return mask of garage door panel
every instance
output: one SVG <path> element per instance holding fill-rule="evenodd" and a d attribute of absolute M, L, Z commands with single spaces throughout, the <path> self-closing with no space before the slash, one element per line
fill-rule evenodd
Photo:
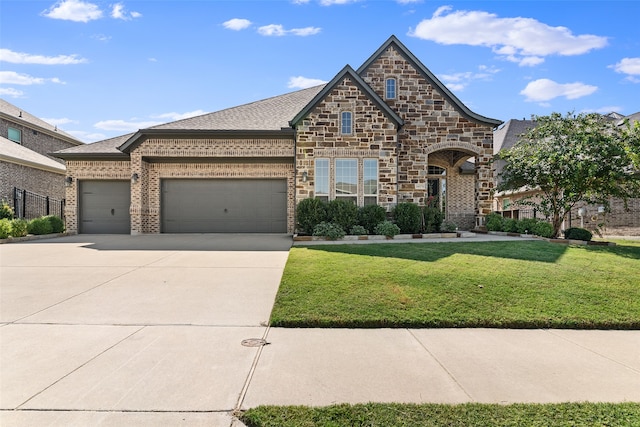
<path fill-rule="evenodd" d="M 128 181 L 80 181 L 80 210 L 79 214 L 80 218 L 79 232 L 87 234 L 130 234 L 130 185 Z"/>
<path fill-rule="evenodd" d="M 257 232 L 282 233 L 286 232 L 286 180 L 280 179 L 168 179 L 162 181 L 162 231 L 170 233 L 231 232 Z"/>

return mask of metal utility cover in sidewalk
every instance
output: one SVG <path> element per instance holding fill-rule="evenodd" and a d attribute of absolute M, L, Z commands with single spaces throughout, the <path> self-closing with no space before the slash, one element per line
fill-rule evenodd
<path fill-rule="evenodd" d="M 161 221 L 163 233 L 286 233 L 287 211 L 287 193 L 286 180 L 281 179 L 162 179 Z"/>

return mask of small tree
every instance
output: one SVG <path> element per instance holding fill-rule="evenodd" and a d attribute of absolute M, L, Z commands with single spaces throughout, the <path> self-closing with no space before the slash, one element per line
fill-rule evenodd
<path fill-rule="evenodd" d="M 519 203 L 532 206 L 552 220 L 554 238 L 559 235 L 563 218 L 578 203 L 599 204 L 609 208 L 609 197 L 621 198 L 626 203 L 629 198 L 640 196 L 640 176 L 634 166 L 634 155 L 638 155 L 638 128 L 619 126 L 598 114 L 562 115 L 555 113 L 548 116 L 536 117 L 537 126 L 524 133 L 513 148 L 501 151 L 497 157 L 506 161 L 497 190 L 501 191 L 527 189 L 539 189 L 539 195 L 523 199 Z"/>

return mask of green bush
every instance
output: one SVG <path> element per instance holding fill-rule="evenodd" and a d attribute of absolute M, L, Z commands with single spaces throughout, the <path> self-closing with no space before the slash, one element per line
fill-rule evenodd
<path fill-rule="evenodd" d="M 566 239 L 589 241 L 591 240 L 593 236 L 591 232 L 583 228 L 574 227 L 567 229 L 564 233 Z"/>
<path fill-rule="evenodd" d="M 53 233 L 60 233 L 64 232 L 65 228 L 64 221 L 59 217 L 52 215 L 48 216 L 43 217 L 51 224 L 52 232 Z"/>
<path fill-rule="evenodd" d="M 368 230 L 364 227 L 360 225 L 356 225 L 352 227 L 349 233 L 351 235 L 366 235 L 368 234 Z"/>
<path fill-rule="evenodd" d="M 300 201 L 297 207 L 296 215 L 298 231 L 304 234 L 311 235 L 316 225 L 327 220 L 327 203 L 320 199 L 314 198 L 308 198 Z"/>
<path fill-rule="evenodd" d="M 50 222 L 44 217 L 39 217 L 41 218 L 36 218 L 29 221 L 28 226 L 28 233 L 35 235 L 39 235 L 50 234 L 52 233 L 52 227 Z"/>
<path fill-rule="evenodd" d="M 13 219 L 11 222 L 11 236 L 16 237 L 23 237 L 27 235 L 28 233 L 28 223 L 26 220 L 22 219 Z"/>
<path fill-rule="evenodd" d="M 444 219 L 444 216 L 439 204 L 439 199 L 432 197 L 428 199 L 428 200 L 423 210 L 424 226 L 424 231 L 427 233 L 432 233 L 441 231 L 441 226 Z"/>
<path fill-rule="evenodd" d="M 349 200 L 341 199 L 336 199 L 329 202 L 327 208 L 327 221 L 340 225 L 345 232 L 358 223 L 358 208 L 356 204 Z"/>
<path fill-rule="evenodd" d="M 383 235 L 387 237 L 392 237 L 400 233 L 400 227 L 393 223 L 389 221 L 385 220 L 376 226 L 374 232 L 377 235 Z"/>
<path fill-rule="evenodd" d="M 554 233 L 553 225 L 552 224 L 545 221 L 540 221 L 535 224 L 533 232 L 535 235 L 547 238 L 549 238 L 553 237 Z"/>
<path fill-rule="evenodd" d="M 0 219 L 13 219 L 14 217 L 14 210 L 5 199 L 0 202 Z"/>
<path fill-rule="evenodd" d="M 313 233 L 314 236 L 320 236 L 325 237 L 330 240 L 335 240 L 341 238 L 345 236 L 345 232 L 343 228 L 339 224 L 328 222 L 321 222 L 315 226 Z"/>
<path fill-rule="evenodd" d="M 518 221 L 512 218 L 505 218 L 503 222 L 503 231 L 511 233 L 518 233 L 517 222 Z"/>
<path fill-rule="evenodd" d="M 440 227 L 442 232 L 455 232 L 457 229 L 458 228 L 456 224 L 452 222 L 448 221 L 444 221 L 441 225 L 441 227 Z"/>
<path fill-rule="evenodd" d="M 386 210 L 382 207 L 378 205 L 366 205 L 358 210 L 358 223 L 362 226 L 371 234 L 373 234 L 376 226 L 380 223 L 386 220 Z"/>
<path fill-rule="evenodd" d="M 8 238 L 11 234 L 12 229 L 11 224 L 11 220 L 10 220 L 6 218 L 2 218 L 1 220 L 0 218 L 0 239 L 4 239 Z"/>
<path fill-rule="evenodd" d="M 518 220 L 516 223 L 516 228 L 518 233 L 523 234 L 533 234 L 533 230 L 535 229 L 535 225 L 537 224 L 538 220 L 533 218 L 526 218 L 524 219 Z"/>
<path fill-rule="evenodd" d="M 501 214 L 495 213 L 489 213 L 485 218 L 486 223 L 486 227 L 488 231 L 497 231 L 495 232 L 503 231 L 504 227 L 504 219 Z"/>
<path fill-rule="evenodd" d="M 393 216 L 396 224 L 400 229 L 401 233 L 415 234 L 420 232 L 422 228 L 422 219 L 421 210 L 419 206 L 413 203 L 403 202 L 395 206 L 393 210 Z"/>

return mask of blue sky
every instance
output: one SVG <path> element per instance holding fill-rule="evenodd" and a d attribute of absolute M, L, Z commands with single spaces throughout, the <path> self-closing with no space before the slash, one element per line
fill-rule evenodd
<path fill-rule="evenodd" d="M 65 0 L 58 1 L 2 0 L 0 4 L 0 97 L 89 143 L 139 129 L 262 99 L 328 81 L 348 63 L 356 69 L 393 33 L 459 98 L 476 113 L 505 121 L 558 112 L 617 112 L 627 115 L 640 111 L 640 1 L 497 1 L 371 0 L 187 1 L 156 0 L 136 1 Z"/>

